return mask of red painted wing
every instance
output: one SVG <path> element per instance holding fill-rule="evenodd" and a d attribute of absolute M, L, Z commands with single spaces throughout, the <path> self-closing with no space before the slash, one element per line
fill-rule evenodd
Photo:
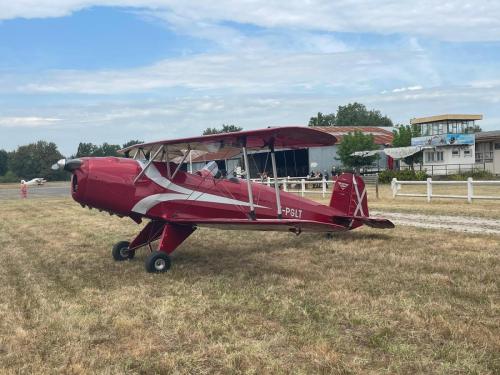
<path fill-rule="evenodd" d="M 140 149 L 147 153 L 153 153 L 162 146 L 168 146 L 169 157 L 181 156 L 187 149 L 204 152 L 219 152 L 223 150 L 239 149 L 243 146 L 253 149 L 258 149 L 266 147 L 273 143 L 276 148 L 303 148 L 310 147 L 329 146 L 335 144 L 337 140 L 335 136 L 321 131 L 306 127 L 293 126 L 295 127 L 278 127 L 262 129 L 218 134 L 171 140 L 166 140 L 135 145 L 119 151 L 120 153 L 133 155 L 136 151 Z M 163 156 L 160 154 L 156 160 L 160 160 Z"/>

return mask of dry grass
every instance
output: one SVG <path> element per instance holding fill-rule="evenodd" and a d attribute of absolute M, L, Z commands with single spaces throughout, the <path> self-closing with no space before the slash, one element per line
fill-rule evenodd
<path fill-rule="evenodd" d="M 69 182 L 65 181 L 49 181 L 42 186 L 47 187 L 59 187 L 68 186 L 68 190 L 69 188 Z M 21 185 L 19 181 L 15 183 L 0 183 L 0 189 L 15 189 L 19 190 Z M 35 189 L 39 187 L 37 185 L 33 185 L 28 187 L 31 189 Z"/>
<path fill-rule="evenodd" d="M 416 213 L 446 215 L 454 215 L 478 217 L 500 219 L 500 200 L 475 200 L 469 204 L 466 199 L 450 199 L 438 198 L 432 199 L 432 203 L 427 203 L 426 198 L 406 197 L 397 197 L 393 200 L 390 185 L 380 185 L 379 190 L 379 199 L 376 198 L 375 189 L 372 185 L 367 186 L 368 196 L 368 203 L 371 210 L 383 211 Z M 466 195 L 466 186 L 441 186 L 433 186 L 433 193 L 437 194 L 456 195 Z M 473 189 L 476 195 L 500 196 L 500 186 L 478 186 Z M 426 186 L 403 186 L 401 192 L 406 193 L 411 193 L 426 194 Z M 329 195 L 323 199 L 321 194 L 309 194 L 305 197 L 319 201 L 325 204 L 329 203 Z"/>
<path fill-rule="evenodd" d="M 143 261 L 146 253 L 141 250 L 134 261 L 117 263 L 111 260 L 110 249 L 114 242 L 132 237 L 140 228 L 130 222 L 83 209 L 68 199 L 39 199 L 22 201 L 0 201 L 0 286 L 0 373 L 144 373 L 326 373 L 330 374 L 373 373 L 499 374 L 500 370 L 500 298 L 499 294 L 500 254 L 500 237 L 428 231 L 404 227 L 391 231 L 359 230 L 336 236 L 332 241 L 318 236 L 199 230 L 173 255 L 173 267 L 168 274 L 152 275 L 144 272 Z"/>

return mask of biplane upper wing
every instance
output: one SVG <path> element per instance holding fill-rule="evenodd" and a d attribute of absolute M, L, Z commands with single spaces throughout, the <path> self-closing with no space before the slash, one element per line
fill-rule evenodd
<path fill-rule="evenodd" d="M 288 127 L 275 127 L 257 130 L 253 130 L 218 134 L 171 140 L 165 140 L 134 145 L 118 151 L 122 154 L 129 155 L 134 155 L 140 151 L 145 155 L 156 155 L 154 160 L 165 160 L 165 155 L 168 155 L 169 160 L 185 155 L 187 150 L 191 151 L 193 157 L 200 156 L 204 153 L 211 152 L 217 152 L 229 149 L 241 149 L 241 147 L 246 147 L 250 149 L 258 149 L 273 146 L 276 148 L 301 148 L 333 145 L 337 141 L 336 137 L 328 133 L 306 127 L 292 126 Z M 161 148 L 163 152 L 158 152 Z"/>

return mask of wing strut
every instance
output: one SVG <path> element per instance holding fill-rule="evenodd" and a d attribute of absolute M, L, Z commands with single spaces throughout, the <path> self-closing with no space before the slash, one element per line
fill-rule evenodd
<path fill-rule="evenodd" d="M 165 153 L 167 169 L 167 175 L 170 181 L 172 179 L 171 174 L 170 165 L 170 161 L 168 153 L 168 146 L 165 146 Z"/>
<path fill-rule="evenodd" d="M 191 150 L 190 146 L 188 144 L 188 148 L 184 154 L 183 157 L 177 166 L 177 167 L 172 176 L 171 179 L 172 180 L 174 179 L 180 169 L 182 165 L 185 161 L 188 155 L 190 154 Z"/>
<path fill-rule="evenodd" d="M 279 219 L 282 219 L 282 209 L 281 205 L 280 196 L 279 186 L 277 172 L 276 161 L 275 154 L 274 145 L 271 145 L 270 148 L 273 173 L 274 180 L 274 184 L 276 196 L 276 201 L 278 216 Z"/>
<path fill-rule="evenodd" d="M 250 166 L 248 160 L 247 150 L 246 146 L 243 146 L 242 148 L 245 166 L 245 172 L 247 183 L 248 194 L 249 198 L 250 210 L 250 216 L 254 221 L 256 217 L 255 214 L 255 210 L 253 197 L 253 193 L 251 185 L 250 176 Z"/>
<path fill-rule="evenodd" d="M 160 153 L 164 148 L 163 144 L 155 153 L 150 159 L 140 173 L 135 178 L 133 183 L 135 184 L 144 174 L 155 159 Z"/>

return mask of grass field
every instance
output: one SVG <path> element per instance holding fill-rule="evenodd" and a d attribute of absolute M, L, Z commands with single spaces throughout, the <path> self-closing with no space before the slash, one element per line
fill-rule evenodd
<path fill-rule="evenodd" d="M 267 234 L 256 232 L 227 232 L 199 229 L 173 255 L 173 267 L 167 274 L 155 275 L 145 273 L 143 263 L 147 252 L 141 250 L 133 261 L 117 263 L 111 259 L 110 248 L 116 241 L 132 238 L 140 228 L 130 221 L 83 209 L 68 198 L 0 201 L 0 285 L 0 373 L 103 373 L 107 374 L 136 373 L 241 373 L 410 374 L 500 374 L 500 237 L 433 231 L 404 227 L 389 231 L 378 231 L 367 228 L 339 235 L 332 240 L 316 235 Z"/>
<path fill-rule="evenodd" d="M 386 184 L 379 187 L 379 199 L 376 198 L 375 189 L 372 185 L 367 186 L 369 208 L 373 210 L 386 211 L 430 214 L 470 216 L 487 218 L 500 219 L 500 200 L 474 200 L 473 203 L 468 203 L 466 199 L 452 199 L 438 198 L 432 199 L 432 203 L 427 203 L 426 198 L 416 197 L 399 197 L 393 198 L 390 186 Z M 458 195 L 466 195 L 466 186 L 441 186 L 433 186 L 433 191 L 435 194 Z M 500 196 L 500 186 L 478 186 L 473 189 L 476 195 Z M 426 194 L 426 186 L 403 186 L 401 192 L 406 193 L 411 193 Z M 306 198 L 315 199 L 327 205 L 329 201 L 329 195 L 324 200 L 321 194 L 306 194 Z"/>

